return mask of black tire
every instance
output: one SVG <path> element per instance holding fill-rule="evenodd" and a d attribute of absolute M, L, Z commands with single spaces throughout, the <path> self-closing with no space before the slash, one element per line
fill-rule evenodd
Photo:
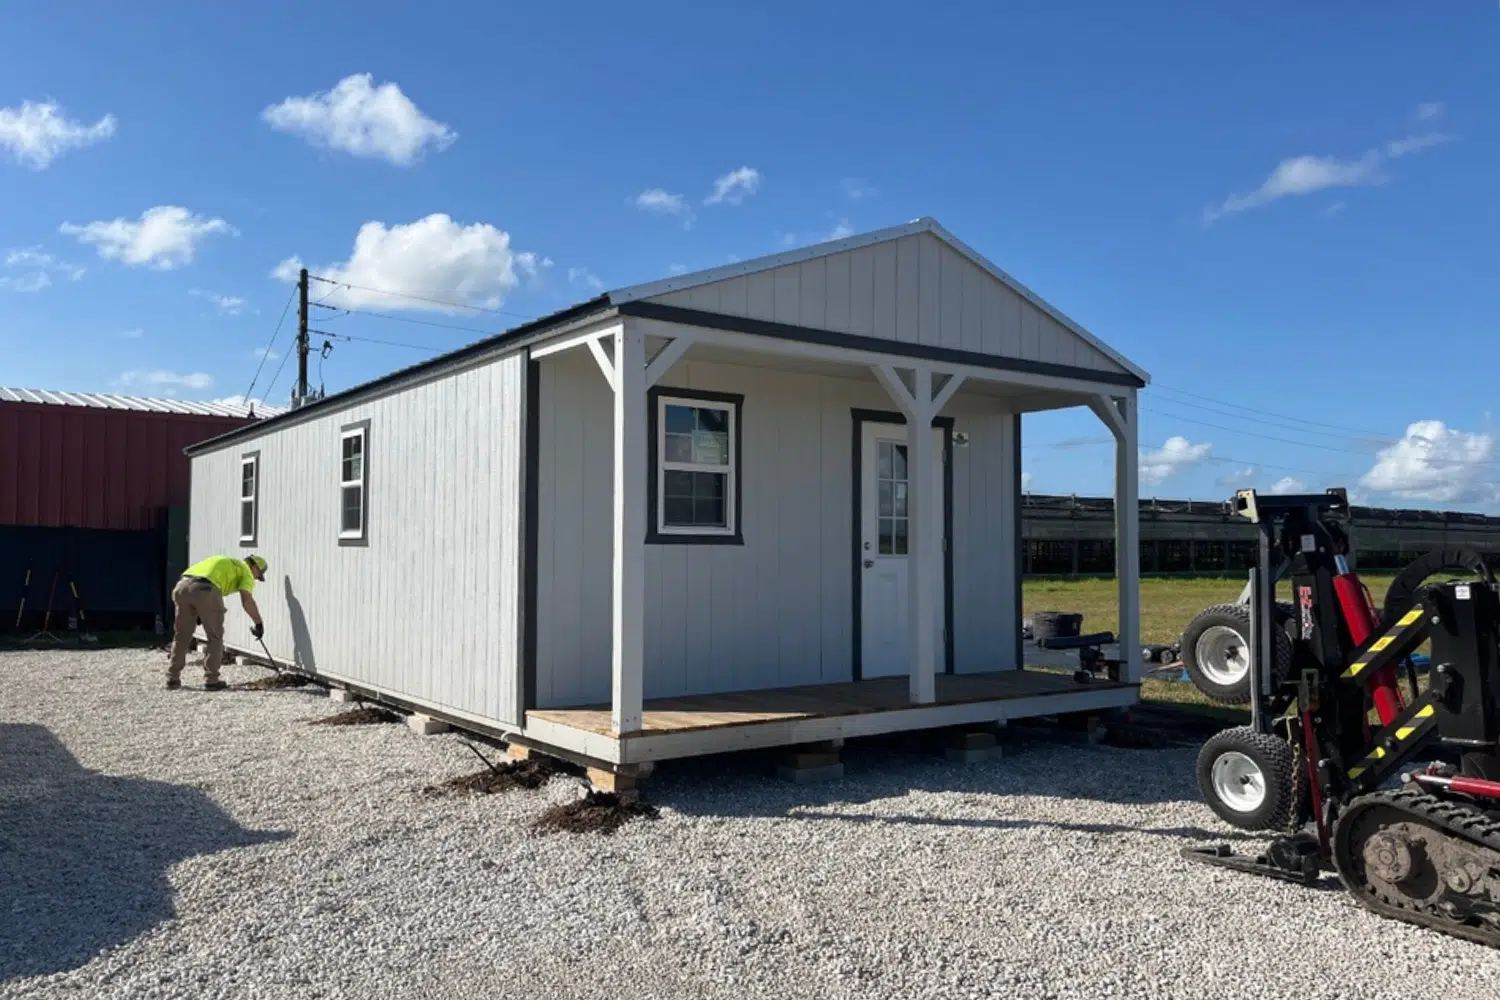
<path fill-rule="evenodd" d="M 1205 743 L 1198 756 L 1196 772 L 1201 795 L 1215 814 L 1231 826 L 1250 831 L 1287 830 L 1299 808 L 1300 784 L 1296 779 L 1296 761 L 1292 748 L 1285 740 L 1258 732 L 1247 726 L 1223 730 Z M 1255 801 L 1237 802 L 1219 791 L 1221 786 L 1229 787 L 1240 776 L 1241 787 L 1251 789 L 1251 782 L 1259 782 L 1260 792 Z M 1216 775 L 1216 767 L 1222 760 L 1224 770 Z"/>
<path fill-rule="evenodd" d="M 1225 604 L 1209 607 L 1194 617 L 1182 634 L 1181 657 L 1184 668 L 1195 687 L 1211 700 L 1225 704 L 1247 704 L 1250 699 L 1250 679 L 1248 669 L 1248 645 L 1250 626 L 1250 609 L 1248 605 Z M 1293 650 L 1288 626 L 1293 619 L 1282 616 L 1282 607 L 1277 607 L 1278 628 L 1274 630 L 1273 681 L 1278 684 L 1290 672 Z M 1232 672 L 1227 664 L 1200 662 L 1200 643 L 1210 655 L 1214 647 L 1233 641 L 1229 633 L 1237 635 L 1240 649 L 1246 665 L 1236 676 L 1225 676 Z"/>
<path fill-rule="evenodd" d="M 1040 611 L 1033 614 L 1031 621 L 1033 640 L 1038 642 L 1048 638 L 1072 638 L 1081 635 L 1082 614 L 1051 611 Z"/>

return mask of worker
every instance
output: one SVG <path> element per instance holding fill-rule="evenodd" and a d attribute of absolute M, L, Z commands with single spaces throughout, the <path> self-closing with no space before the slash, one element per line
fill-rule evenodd
<path fill-rule="evenodd" d="M 252 594 L 255 583 L 264 581 L 268 563 L 263 557 L 253 554 L 243 559 L 221 555 L 211 556 L 187 568 L 173 590 L 173 601 L 176 615 L 175 634 L 170 656 L 166 686 L 169 691 L 179 688 L 187 650 L 193 639 L 196 627 L 201 622 L 208 641 L 204 665 L 205 691 L 222 690 L 227 686 L 219 677 L 223 651 L 223 635 L 226 597 L 238 593 L 244 610 L 254 622 L 250 633 L 258 640 L 264 635 L 263 619 Z"/>

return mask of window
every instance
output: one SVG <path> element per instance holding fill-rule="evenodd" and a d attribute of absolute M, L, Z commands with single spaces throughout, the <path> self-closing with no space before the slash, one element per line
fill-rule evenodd
<path fill-rule="evenodd" d="M 259 484 L 258 467 L 259 452 L 242 455 L 240 473 L 239 528 L 239 540 L 242 545 L 253 546 L 257 545 L 258 519 L 258 488 Z"/>
<path fill-rule="evenodd" d="M 742 542 L 739 521 L 739 415 L 742 396 L 678 391 L 657 393 L 653 390 L 649 434 L 652 468 L 648 500 L 648 542 Z"/>
<path fill-rule="evenodd" d="M 367 518 L 367 456 L 368 420 L 341 428 L 340 443 L 340 525 L 339 538 L 341 543 L 361 543 L 366 540 Z"/>
<path fill-rule="evenodd" d="M 887 441 L 877 441 L 877 509 L 879 553 L 883 555 L 907 555 L 909 540 L 907 451 L 905 444 Z"/>

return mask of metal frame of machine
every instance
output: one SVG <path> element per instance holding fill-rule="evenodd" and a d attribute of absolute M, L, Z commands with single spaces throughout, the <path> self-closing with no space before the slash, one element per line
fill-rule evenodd
<path fill-rule="evenodd" d="M 1198 756 L 1198 782 L 1205 799 L 1220 817 L 1241 828 L 1283 831 L 1262 855 L 1237 857 L 1224 846 L 1185 849 L 1191 860 L 1312 884 L 1330 868 L 1363 906 L 1377 913 L 1490 945 L 1500 947 L 1500 590 L 1480 555 L 1463 550 L 1440 550 L 1417 560 L 1392 583 L 1382 612 L 1349 566 L 1350 542 L 1338 518 L 1349 510 L 1343 489 L 1320 494 L 1264 496 L 1242 489 L 1231 502 L 1235 512 L 1259 526 L 1259 555 L 1250 582 L 1251 722 L 1210 738 Z M 1289 630 L 1277 626 L 1274 614 L 1278 567 L 1290 574 L 1295 621 Z M 1425 690 L 1411 665 L 1410 654 L 1430 639 L 1432 664 Z M 1473 578 L 1427 585 L 1428 577 L 1455 568 Z M 1425 755 L 1430 763 L 1395 776 Z"/>

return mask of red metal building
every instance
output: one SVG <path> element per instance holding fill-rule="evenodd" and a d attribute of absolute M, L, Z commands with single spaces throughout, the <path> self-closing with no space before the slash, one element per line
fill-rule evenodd
<path fill-rule="evenodd" d="M 45 606 L 55 574 L 62 593 L 70 598 L 68 579 L 91 595 L 84 605 L 124 613 L 162 612 L 162 585 L 185 552 L 190 467 L 183 448 L 242 426 L 276 411 L 259 411 L 253 418 L 243 406 L 89 393 L 0 388 L 0 611 L 16 609 L 24 592 L 28 614 Z M 29 570 L 33 583 L 22 587 Z"/>

